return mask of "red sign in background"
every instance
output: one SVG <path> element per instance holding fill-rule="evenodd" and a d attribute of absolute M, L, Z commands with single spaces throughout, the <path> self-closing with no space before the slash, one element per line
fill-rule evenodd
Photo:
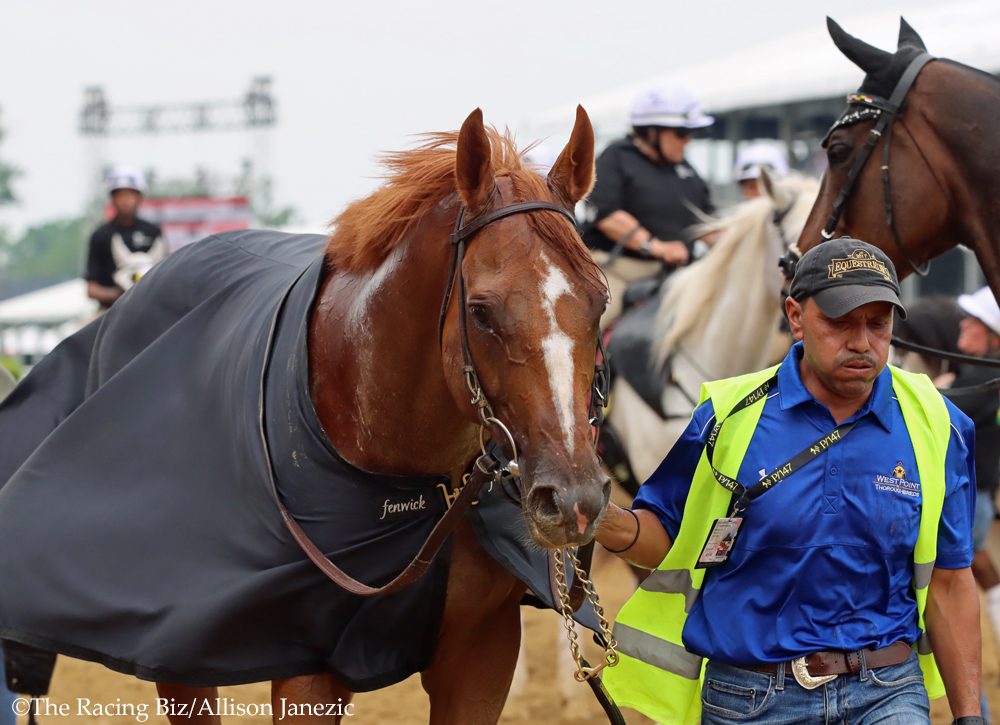
<path fill-rule="evenodd" d="M 252 221 L 252 213 L 248 197 L 242 196 L 225 197 L 144 198 L 139 213 L 140 217 L 161 227 L 170 253 L 190 243 L 219 232 L 250 228 Z M 109 202 L 105 210 L 106 217 L 110 219 L 115 213 Z"/>

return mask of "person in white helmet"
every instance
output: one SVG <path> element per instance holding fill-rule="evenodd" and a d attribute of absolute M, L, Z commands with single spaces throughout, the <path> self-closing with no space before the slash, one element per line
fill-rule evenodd
<path fill-rule="evenodd" d="M 713 210 L 707 185 L 685 159 L 684 153 L 693 133 L 714 123 L 714 118 L 704 113 L 697 99 L 685 88 L 666 88 L 645 91 L 635 99 L 630 115 L 632 133 L 608 146 L 596 161 L 597 181 L 587 203 L 587 218 L 583 238 L 595 258 L 605 268 L 612 299 L 602 320 L 602 328 L 621 313 L 621 296 L 629 282 L 671 270 L 690 261 L 694 238 L 689 229 L 700 221 L 696 209 L 710 214 Z"/>
<path fill-rule="evenodd" d="M 758 183 L 762 168 L 766 168 L 773 178 L 782 178 L 788 174 L 789 167 L 785 153 L 774 145 L 758 141 L 749 144 L 738 152 L 734 166 L 734 175 L 746 199 L 757 198 L 761 193 Z"/>
<path fill-rule="evenodd" d="M 975 423 L 976 439 L 975 456 L 977 492 L 973 530 L 974 557 L 972 567 L 976 580 L 985 593 L 988 614 L 996 636 L 1000 639 L 1000 576 L 988 552 L 987 539 L 996 514 L 995 499 L 1000 483 L 1000 427 L 998 423 L 998 411 L 1000 400 L 995 390 L 987 390 L 980 393 L 955 397 L 954 402 Z M 1000 358 L 1000 308 L 990 288 L 984 287 L 974 293 L 960 295 L 956 301 L 966 316 L 961 321 L 957 346 L 960 352 L 977 357 Z M 984 384 L 996 377 L 997 369 L 976 365 L 962 365 L 957 373 L 946 373 L 936 378 L 935 383 L 940 387 L 966 388 Z"/>
<path fill-rule="evenodd" d="M 102 311 L 110 307 L 141 274 L 166 255 L 166 247 L 160 227 L 137 216 L 145 188 L 145 175 L 137 169 L 117 168 L 110 172 L 106 180 L 115 215 L 111 220 L 97 228 L 90 237 L 86 269 L 84 277 L 87 282 L 87 295 L 100 303 Z"/>

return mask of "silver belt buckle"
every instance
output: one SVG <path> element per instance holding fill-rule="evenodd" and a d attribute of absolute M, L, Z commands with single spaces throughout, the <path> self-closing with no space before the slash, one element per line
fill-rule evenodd
<path fill-rule="evenodd" d="M 802 688 L 809 690 L 814 689 L 826 683 L 836 679 L 837 675 L 813 676 L 809 673 L 806 661 L 806 657 L 800 657 L 791 662 L 792 673 L 795 679 Z"/>

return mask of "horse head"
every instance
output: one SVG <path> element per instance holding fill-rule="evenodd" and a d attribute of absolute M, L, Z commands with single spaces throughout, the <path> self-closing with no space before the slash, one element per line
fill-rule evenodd
<path fill-rule="evenodd" d="M 684 393 L 667 388 L 664 409 L 672 412 L 686 407 L 684 400 L 696 399 L 700 385 L 707 380 L 745 373 L 765 365 L 770 357 L 770 345 L 760 343 L 768 339 L 780 316 L 782 276 L 776 262 L 800 232 L 816 198 L 817 184 L 814 179 L 793 174 L 777 180 L 763 168 L 759 182 L 762 194 L 736 206 L 728 213 L 696 228 L 701 235 L 715 234 L 717 238 L 710 253 L 671 276 L 661 296 L 658 312 L 654 363 L 658 367 L 670 362 L 673 381 Z M 716 353 L 723 341 L 730 353 L 722 357 Z M 696 365 L 689 365 L 688 356 L 698 360 Z"/>
<path fill-rule="evenodd" d="M 572 222 L 556 210 L 540 208 L 497 218 L 475 232 L 460 263 L 458 291 L 449 306 L 442 337 L 443 364 L 450 391 L 462 410 L 479 423 L 478 410 L 469 405 L 470 389 L 462 368 L 470 361 L 496 423 L 490 423 L 489 430 L 510 456 L 507 430 L 518 451 L 524 512 L 534 540 L 547 548 L 588 542 L 608 501 L 610 481 L 599 463 L 592 440 L 589 418 L 600 319 L 608 294 L 599 269 L 591 260 Z M 544 179 L 528 169 L 498 172 L 493 168 L 496 156 L 478 109 L 467 118 L 459 133 L 455 163 L 455 181 L 466 225 L 472 225 L 503 208 L 524 201 L 540 201 L 569 210 L 590 191 L 594 180 L 594 135 L 588 116 L 580 106 L 570 140 Z"/>
<path fill-rule="evenodd" d="M 125 244 L 120 235 L 112 236 L 111 247 L 112 256 L 116 269 L 112 276 L 116 284 L 124 290 L 128 290 L 157 263 L 166 257 L 166 246 L 162 237 L 157 238 L 149 249 L 145 251 L 131 251 Z"/>
<path fill-rule="evenodd" d="M 874 47 L 848 34 L 829 17 L 827 26 L 837 48 L 867 74 L 857 93 L 848 96 L 848 107 L 822 141 L 829 161 L 816 202 L 796 246 L 803 253 L 826 238 L 846 235 L 861 238 L 884 249 L 902 275 L 954 245 L 956 222 L 954 197 L 944 180 L 954 169 L 954 162 L 935 127 L 929 108 L 934 105 L 933 96 L 942 92 L 942 81 L 954 72 L 955 64 L 933 62 L 921 70 L 927 52 L 922 39 L 905 20 L 901 19 L 897 49 L 892 53 Z M 896 104 L 889 101 L 898 87 L 903 95 Z"/>

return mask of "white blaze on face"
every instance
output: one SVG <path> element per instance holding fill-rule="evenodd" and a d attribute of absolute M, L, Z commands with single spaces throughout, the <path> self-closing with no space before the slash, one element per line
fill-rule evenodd
<path fill-rule="evenodd" d="M 543 251 L 540 258 L 547 268 L 541 283 L 541 295 L 542 307 L 549 320 L 549 332 L 542 342 L 543 353 L 556 412 L 563 432 L 568 454 L 572 456 L 574 447 L 573 402 L 573 382 L 574 376 L 573 341 L 559 326 L 556 316 L 556 303 L 563 294 L 572 294 L 569 282 L 562 270 L 552 264 Z"/>

